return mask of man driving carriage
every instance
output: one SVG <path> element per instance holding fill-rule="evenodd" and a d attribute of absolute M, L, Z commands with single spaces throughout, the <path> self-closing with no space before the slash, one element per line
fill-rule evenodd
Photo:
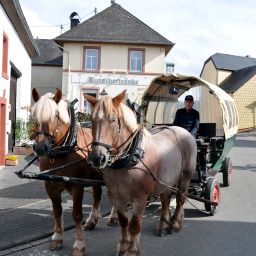
<path fill-rule="evenodd" d="M 184 104 L 184 108 L 182 108 L 177 110 L 173 124 L 173 125 L 182 127 L 183 128 L 190 132 L 193 136 L 195 139 L 199 128 L 200 116 L 198 111 L 193 108 L 194 102 L 193 96 L 191 95 L 187 95 L 185 98 Z"/>

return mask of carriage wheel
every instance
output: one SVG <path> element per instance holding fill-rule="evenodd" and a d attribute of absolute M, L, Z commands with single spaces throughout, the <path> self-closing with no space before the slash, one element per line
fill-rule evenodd
<path fill-rule="evenodd" d="M 226 187 L 230 186 L 231 182 L 232 172 L 232 162 L 230 158 L 228 157 L 226 157 L 223 161 L 222 169 L 223 177 L 223 186 Z"/>
<path fill-rule="evenodd" d="M 205 188 L 205 199 L 207 199 L 211 201 L 215 202 L 219 204 L 220 200 L 220 185 L 217 179 L 213 177 L 210 177 L 207 181 Z M 205 203 L 205 210 L 211 214 L 212 215 L 214 215 L 216 213 L 218 206 L 215 206 L 208 203 Z"/>

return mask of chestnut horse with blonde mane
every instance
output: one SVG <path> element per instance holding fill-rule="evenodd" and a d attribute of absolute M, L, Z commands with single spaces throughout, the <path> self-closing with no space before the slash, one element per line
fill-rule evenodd
<path fill-rule="evenodd" d="M 91 102 L 92 108 L 92 129 L 93 135 L 92 150 L 89 155 L 89 159 L 93 166 L 104 170 L 104 179 L 111 200 L 117 210 L 119 221 L 122 231 L 121 239 L 118 245 L 117 256 L 131 256 L 140 255 L 139 244 L 139 238 L 141 227 L 141 221 L 147 202 L 148 197 L 154 195 L 160 195 L 162 210 L 158 228 L 158 235 L 163 236 L 171 232 L 172 230 L 177 231 L 181 229 L 183 220 L 183 205 L 187 194 L 190 181 L 196 167 L 197 147 L 195 140 L 191 134 L 184 129 L 179 127 L 157 127 L 150 132 L 144 127 L 137 123 L 136 117 L 133 111 L 128 107 L 122 103 L 125 98 L 125 91 L 115 97 L 105 96 L 98 100 L 89 95 L 84 95 L 87 101 Z M 169 207 L 171 196 L 175 191 L 176 197 L 176 208 L 172 218 L 170 212 Z M 132 204 L 132 214 L 130 222 L 127 215 L 127 206 Z M 130 163 L 126 161 L 130 158 Z M 134 145 L 138 148 L 133 149 Z M 133 152 L 131 156 L 129 152 Z"/>
<path fill-rule="evenodd" d="M 69 135 L 71 127 L 71 120 L 70 113 L 67 102 L 62 99 L 62 94 L 61 90 L 57 90 L 56 95 L 48 93 L 40 97 L 36 89 L 33 89 L 32 94 L 35 103 L 32 107 L 31 113 L 35 123 L 34 129 L 35 133 L 34 151 L 38 155 L 40 171 L 52 169 L 58 169 L 51 174 L 55 175 L 73 177 L 85 179 L 102 180 L 102 174 L 97 171 L 87 163 L 88 150 L 92 140 L 92 133 L 90 128 L 82 128 L 79 124 L 75 122 L 77 126 L 77 131 L 76 142 L 73 148 L 59 154 L 58 149 L 62 148 Z M 71 194 L 73 201 L 73 209 L 72 214 L 75 225 L 75 241 L 73 247 L 73 256 L 82 256 L 86 255 L 86 251 L 82 226 L 83 215 L 82 208 L 84 189 L 80 184 L 67 183 L 56 181 L 45 181 L 45 187 L 48 195 L 52 202 L 54 217 L 55 221 L 54 228 L 54 232 L 50 246 L 50 250 L 59 250 L 63 245 L 63 221 L 61 193 L 66 190 Z M 100 216 L 100 203 L 102 191 L 101 186 L 93 186 L 93 207 L 83 229 L 90 230 L 94 228 Z"/>

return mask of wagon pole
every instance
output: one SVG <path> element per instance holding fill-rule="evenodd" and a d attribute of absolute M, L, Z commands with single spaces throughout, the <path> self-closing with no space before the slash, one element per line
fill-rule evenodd
<path fill-rule="evenodd" d="M 188 194 L 187 198 L 194 199 L 194 200 L 209 204 L 210 204 L 216 207 L 218 206 L 218 203 L 213 201 L 211 201 L 207 199 L 197 196 L 193 194 Z"/>
<path fill-rule="evenodd" d="M 96 186 L 104 186 L 105 184 L 103 181 L 87 179 L 78 178 L 74 177 L 62 176 L 45 174 L 38 173 L 40 174 L 32 173 L 25 173 L 19 178 L 23 179 L 24 178 L 32 180 L 30 179 L 32 179 L 58 182 L 71 183 L 78 184 L 85 187 Z"/>
<path fill-rule="evenodd" d="M 95 186 L 105 186 L 105 184 L 103 181 L 87 179 L 72 177 L 63 176 L 55 175 L 51 175 L 51 173 L 56 171 L 79 163 L 86 160 L 84 158 L 72 162 L 68 164 L 62 165 L 58 167 L 43 171 L 43 172 L 39 173 L 25 172 L 25 171 L 34 161 L 38 159 L 38 156 L 36 155 L 22 170 L 13 172 L 20 178 L 23 179 L 34 179 L 38 180 L 55 181 L 63 182 L 68 183 L 72 183 L 79 184 L 86 187 Z"/>
<path fill-rule="evenodd" d="M 26 164 L 23 168 L 24 169 L 22 169 L 18 171 L 13 172 L 19 177 L 22 178 L 24 171 L 34 162 L 38 159 L 38 157 L 36 154 L 31 161 Z"/>

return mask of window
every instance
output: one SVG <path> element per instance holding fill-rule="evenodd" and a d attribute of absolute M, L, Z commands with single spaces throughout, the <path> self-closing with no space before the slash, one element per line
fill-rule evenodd
<path fill-rule="evenodd" d="M 2 63 L 2 76 L 7 79 L 9 78 L 8 75 L 8 37 L 4 32 L 3 35 L 3 46 Z"/>
<path fill-rule="evenodd" d="M 140 72 L 140 73 L 144 72 L 144 49 L 129 49 L 129 71 L 132 72 Z"/>
<path fill-rule="evenodd" d="M 96 47 L 90 48 L 85 47 L 84 50 L 84 69 L 87 70 L 99 70 L 99 56 L 100 48 Z"/>

